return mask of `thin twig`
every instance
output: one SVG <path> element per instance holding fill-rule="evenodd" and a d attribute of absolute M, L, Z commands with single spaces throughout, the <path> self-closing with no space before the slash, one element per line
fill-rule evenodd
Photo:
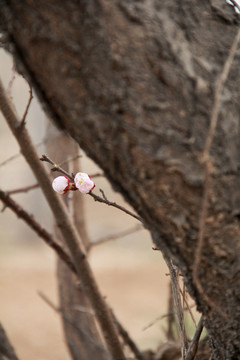
<path fill-rule="evenodd" d="M 61 314 L 62 318 L 67 322 L 76 330 L 81 334 L 81 337 L 85 338 L 85 341 L 87 341 L 93 344 L 100 350 L 105 350 L 101 344 L 96 343 L 93 341 L 91 336 L 82 328 L 78 326 L 78 324 L 63 312 L 62 309 L 55 305 L 45 294 L 40 291 L 38 291 L 38 294 L 45 303 L 56 312 L 59 314 Z"/>
<path fill-rule="evenodd" d="M 167 317 L 172 316 L 177 314 L 173 311 L 174 312 L 169 312 L 163 315 L 159 316 L 147 324 L 142 330 L 143 331 L 144 331 L 156 324 L 157 322 Z M 186 306 L 183 310 L 183 311 L 187 311 L 188 309 Z M 191 305 L 192 308 L 196 306 L 194 303 L 193 305 Z"/>
<path fill-rule="evenodd" d="M 8 191 L 8 193 L 7 191 L 8 195 L 11 195 L 20 193 L 24 193 L 34 189 L 39 188 L 39 184 L 37 183 L 35 184 L 23 187 Z"/>
<path fill-rule="evenodd" d="M 129 348 L 135 356 L 135 359 L 140 360 L 144 360 L 144 357 L 140 350 L 138 348 L 136 344 L 129 335 L 128 333 L 121 324 L 116 318 L 112 310 L 112 314 L 117 327 L 118 331 L 124 342 Z"/>
<path fill-rule="evenodd" d="M 13 155 L 8 158 L 0 163 L 0 167 L 1 167 L 8 164 L 10 162 L 14 160 L 15 160 L 21 156 L 23 155 L 19 152 L 19 153 Z M 45 144 L 51 140 L 46 140 L 46 139 L 36 144 L 35 147 L 37 148 Z"/>
<path fill-rule="evenodd" d="M 206 302 L 211 308 L 215 308 L 222 316 L 226 316 L 226 314 L 204 293 L 202 285 L 199 280 L 198 276 L 198 272 L 201 260 L 204 243 L 204 238 L 206 221 L 208 209 L 209 192 L 211 179 L 210 176 L 211 165 L 210 156 L 210 152 L 215 132 L 217 125 L 218 119 L 221 103 L 221 95 L 226 81 L 228 77 L 231 66 L 240 40 L 240 28 L 236 35 L 223 68 L 221 75 L 217 84 L 214 100 L 213 107 L 210 120 L 210 125 L 208 134 L 202 156 L 202 161 L 204 169 L 204 178 L 205 178 L 202 203 L 199 221 L 199 231 L 197 245 L 195 253 L 195 259 L 193 269 L 193 280 L 198 290 L 203 296 Z"/>
<path fill-rule="evenodd" d="M 4 204 L 8 207 L 20 218 L 45 241 L 45 243 L 53 249 L 64 262 L 70 269 L 72 271 L 76 274 L 76 269 L 72 262 L 71 258 L 69 256 L 55 238 L 49 233 L 37 222 L 33 216 L 32 216 L 26 211 L 5 192 L 0 189 L 0 198 Z"/>
<path fill-rule="evenodd" d="M 122 238 L 136 232 L 144 229 L 142 225 L 140 224 L 123 231 L 100 238 L 94 241 L 90 242 L 89 247 L 89 249 L 93 247 L 101 245 L 104 243 Z"/>
<path fill-rule="evenodd" d="M 60 163 L 59 162 L 59 166 L 61 166 L 73 161 L 74 161 L 82 157 L 82 155 L 80 154 L 78 154 L 70 158 L 66 159 Z"/>
<path fill-rule="evenodd" d="M 24 113 L 21 121 L 20 126 L 21 127 L 25 125 L 25 120 L 28 113 L 29 108 L 31 104 L 31 102 L 33 98 L 32 88 L 29 85 L 29 99 Z"/>
<path fill-rule="evenodd" d="M 174 303 L 173 295 L 172 286 L 171 282 L 169 282 L 169 286 L 168 311 L 169 316 L 167 318 L 167 332 L 166 330 L 167 339 L 172 341 L 175 340 L 174 331 L 173 332 L 175 322 Z"/>
<path fill-rule="evenodd" d="M 142 222 L 141 218 L 130 211 L 128 210 L 124 207 L 120 205 L 115 202 L 109 201 L 106 197 L 105 195 L 105 198 L 103 198 L 97 195 L 92 192 L 90 192 L 89 195 L 94 198 L 94 200 L 101 203 L 105 203 L 106 205 L 114 207 L 120 210 L 133 217 L 141 222 Z"/>
<path fill-rule="evenodd" d="M 94 174 L 90 174 L 89 177 L 91 178 L 104 177 L 104 173 L 92 173 Z"/>
<path fill-rule="evenodd" d="M 183 307 L 184 309 L 184 304 L 185 304 L 188 311 L 195 326 L 196 328 L 197 326 L 197 324 L 195 319 L 191 310 L 191 308 L 188 303 L 186 297 L 186 291 L 182 291 L 182 290 L 180 287 L 179 289 L 183 299 Z"/>
<path fill-rule="evenodd" d="M 55 172 L 57 171 L 68 177 L 73 183 L 74 181 L 74 176 L 75 175 L 71 174 L 65 170 L 60 166 L 58 165 L 52 160 L 47 156 L 46 155 L 42 155 L 40 159 L 41 161 L 50 163 L 52 166 L 52 167 L 51 171 Z"/>
<path fill-rule="evenodd" d="M 7 92 L 7 93 L 10 98 L 12 97 L 11 92 L 12 94 L 12 89 L 14 81 L 16 77 L 16 74 L 15 65 L 13 65 L 12 68 L 11 76 L 9 81 L 8 84 L 6 92 Z"/>
<path fill-rule="evenodd" d="M 163 315 L 159 316 L 150 322 L 145 326 L 143 327 L 142 331 L 145 331 L 154 325 L 159 321 L 167 317 L 171 316 L 175 314 L 174 312 L 170 312 L 168 313 L 167 313 Z"/>
<path fill-rule="evenodd" d="M 10 342 L 6 333 L 0 322 L 0 359 L 3 360 L 18 360 L 18 358 L 13 347 Z"/>
<path fill-rule="evenodd" d="M 52 189 L 51 182 L 48 174 L 43 164 L 39 162 L 39 158 L 26 127 L 19 127 L 20 122 L 0 80 L 0 108 L 12 132 L 19 144 L 22 153 L 35 175 L 41 187 L 58 225 L 71 254 L 75 266 L 77 271 L 78 278 L 81 282 L 92 306 L 96 314 L 96 317 L 102 330 L 109 351 L 113 359 L 125 360 L 125 356 L 119 340 L 117 331 L 111 315 L 106 303 L 101 294 L 89 264 L 84 250 L 82 247 L 80 238 L 74 225 L 69 217 L 65 206 L 62 199 Z"/>
<path fill-rule="evenodd" d="M 115 202 L 109 201 L 106 196 L 103 190 L 101 188 L 100 191 L 102 193 L 102 197 L 101 197 L 91 192 L 87 194 L 94 198 L 94 200 L 101 203 L 105 203 L 106 205 L 114 207 L 122 211 L 140 221 L 142 221 L 141 218 L 132 212 L 128 210 L 124 207 L 120 205 Z M 46 155 L 41 155 L 43 156 L 39 159 L 42 161 L 50 163 L 53 167 L 51 170 L 53 171 L 57 171 L 63 174 L 69 178 L 73 183 L 74 181 L 74 174 L 70 174 L 65 170 L 63 169 Z"/>
<path fill-rule="evenodd" d="M 198 349 L 198 346 L 200 338 L 203 328 L 203 317 L 202 315 L 197 326 L 197 328 L 194 335 L 192 340 L 189 346 L 188 350 L 186 354 L 185 360 L 194 360 Z"/>
<path fill-rule="evenodd" d="M 186 334 L 186 331 L 184 323 L 184 315 L 181 302 L 179 286 L 178 276 L 170 258 L 164 254 L 163 255 L 164 259 L 169 269 L 171 280 L 173 295 L 175 309 L 179 335 L 181 345 L 182 357 L 184 360 L 186 352 L 188 348 L 188 342 Z"/>

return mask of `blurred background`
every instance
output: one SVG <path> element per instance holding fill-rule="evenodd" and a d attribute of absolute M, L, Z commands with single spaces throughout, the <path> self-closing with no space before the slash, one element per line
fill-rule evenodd
<path fill-rule="evenodd" d="M 38 291 L 43 292 L 54 304 L 58 305 L 58 298 L 56 276 L 56 263 L 55 254 L 32 231 L 7 208 L 0 213 L 0 227 L 1 231 L 0 244 L 0 319 L 11 340 L 20 359 L 30 360 L 70 360 L 65 342 L 60 317 L 38 296 Z M 90 261 L 102 292 L 120 320 L 141 349 L 156 348 L 159 342 L 165 342 L 166 317 L 146 330 L 143 330 L 148 324 L 168 312 L 168 303 L 169 281 L 168 272 L 159 251 L 153 251 L 150 236 L 144 229 L 135 233 L 93 248 L 90 255 Z M 0 188 L 6 191 L 37 183 L 23 158 L 19 153 L 19 148 L 4 119 L 0 117 Z M 131 228 L 138 221 L 118 210 L 96 202 L 89 196 L 84 196 L 87 226 L 92 241 Z M 12 58 L 1 49 L 0 54 L 0 76 L 7 89 L 12 82 L 11 95 L 19 116 L 23 116 L 29 96 L 29 86 L 22 77 L 13 72 Z M 13 198 L 38 219 L 42 226 L 53 233 L 54 221 L 48 206 L 40 190 L 36 189 L 26 193 L 16 194 Z M 40 155 L 45 152 L 44 142 L 48 121 L 34 95 L 26 120 L 27 126 Z M 114 192 L 105 178 L 95 178 L 96 188 L 94 192 L 99 193 L 99 188 L 103 189 L 109 200 L 114 201 L 127 207 L 120 195 Z M 81 170 L 90 174 L 100 171 L 96 165 L 83 154 L 81 161 Z"/>

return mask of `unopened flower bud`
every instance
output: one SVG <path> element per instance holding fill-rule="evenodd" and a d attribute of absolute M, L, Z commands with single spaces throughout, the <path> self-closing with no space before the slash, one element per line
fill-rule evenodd
<path fill-rule="evenodd" d="M 91 179 L 88 174 L 80 172 L 78 173 L 77 173 L 74 179 L 75 185 L 78 190 L 82 193 L 86 194 L 90 192 L 95 186 L 94 182 Z"/>
<path fill-rule="evenodd" d="M 56 178 L 55 178 L 52 183 L 52 186 L 55 191 L 60 194 L 65 194 L 69 189 L 70 184 L 70 180 L 65 176 L 60 176 Z"/>

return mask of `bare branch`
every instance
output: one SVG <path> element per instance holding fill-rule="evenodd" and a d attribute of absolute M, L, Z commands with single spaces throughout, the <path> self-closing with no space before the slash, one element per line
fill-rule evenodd
<path fill-rule="evenodd" d="M 200 338 L 203 328 L 203 317 L 202 315 L 199 321 L 198 325 L 193 338 L 191 342 L 185 358 L 185 360 L 194 360 L 196 355 Z"/>
<path fill-rule="evenodd" d="M 178 275 L 174 267 L 170 258 L 163 254 L 164 259 L 169 269 L 170 273 L 172 288 L 174 304 L 176 314 L 176 318 L 178 327 L 179 336 L 181 344 L 182 356 L 184 360 L 185 356 L 185 355 L 188 348 L 188 342 L 186 334 L 186 331 L 184 323 L 184 314 L 181 303 L 179 284 L 178 279 Z"/>
<path fill-rule="evenodd" d="M 21 156 L 22 155 L 20 152 L 11 156 L 7 159 L 0 163 L 0 167 L 4 166 L 5 165 L 14 160 L 15 160 Z M 35 145 L 36 148 L 40 147 L 40 146 L 45 144 L 49 141 L 51 140 L 44 139 L 44 140 Z"/>
<path fill-rule="evenodd" d="M 39 188 L 39 184 L 37 183 L 35 184 L 23 187 L 8 191 L 8 193 L 7 191 L 8 195 L 11 195 L 20 193 L 27 192 L 34 189 Z"/>
<path fill-rule="evenodd" d="M 100 177 L 104 177 L 104 173 L 95 173 L 88 175 L 92 178 Z"/>
<path fill-rule="evenodd" d="M 20 218 L 33 230 L 38 234 L 38 236 L 42 238 L 48 246 L 50 246 L 66 264 L 70 269 L 72 271 L 76 274 L 76 269 L 72 262 L 71 258 L 69 256 L 55 238 L 43 228 L 42 227 L 34 218 L 34 217 L 30 215 L 18 204 L 5 192 L 0 189 L 0 198 L 4 204 L 8 207 Z"/>
<path fill-rule="evenodd" d="M 89 195 L 94 198 L 94 200 L 101 203 L 105 203 L 106 205 L 114 207 L 122 211 L 138 220 L 142 222 L 141 218 L 125 208 L 125 207 L 122 206 L 117 204 L 116 202 L 112 202 L 108 200 L 104 193 L 104 198 L 101 197 L 97 195 L 92 192 L 90 192 Z"/>
<path fill-rule="evenodd" d="M 10 342 L 5 331 L 0 322 L 0 359 L 3 360 L 18 360 L 18 358 L 14 350 L 14 349 L 10 343 Z"/>
<path fill-rule="evenodd" d="M 13 65 L 12 68 L 11 76 L 9 81 L 8 83 L 7 90 L 6 90 L 9 97 L 11 98 L 11 94 L 14 81 L 16 77 L 16 74 L 15 65 Z"/>
<path fill-rule="evenodd" d="M 106 205 L 114 207 L 122 211 L 140 221 L 142 221 L 140 217 L 136 215 L 132 212 L 128 210 L 124 207 L 120 205 L 119 206 L 116 202 L 112 202 L 108 200 L 103 190 L 101 188 L 100 191 L 102 193 L 102 197 L 101 197 L 91 192 L 87 194 L 94 198 L 94 200 L 101 203 L 105 203 Z M 74 181 L 74 174 L 70 174 L 58 165 L 46 155 L 41 155 L 43 156 L 39 159 L 42 161 L 50 163 L 53 166 L 52 171 L 57 171 L 63 174 L 69 178 L 73 183 Z M 72 189 L 75 190 L 77 189 Z"/>
<path fill-rule="evenodd" d="M 204 244 L 205 225 L 207 216 L 209 192 L 211 179 L 210 174 L 211 167 L 210 152 L 215 132 L 217 126 L 218 118 L 219 113 L 221 104 L 221 95 L 231 67 L 240 39 L 240 28 L 236 35 L 223 68 L 221 75 L 217 84 L 214 100 L 213 107 L 210 120 L 210 125 L 208 134 L 202 156 L 202 161 L 204 168 L 204 176 L 205 180 L 204 185 L 203 197 L 199 221 L 199 229 L 198 240 L 196 249 L 195 254 L 195 258 L 193 270 L 193 280 L 198 290 L 203 296 L 206 302 L 211 308 L 215 308 L 223 317 L 227 315 L 204 293 L 202 285 L 198 278 L 198 271 L 201 261 L 202 251 Z"/>
<path fill-rule="evenodd" d="M 125 356 L 121 345 L 119 341 L 118 334 L 110 312 L 99 290 L 91 269 L 86 257 L 86 255 L 81 243 L 81 240 L 74 225 L 69 217 L 65 206 L 62 199 L 52 189 L 51 182 L 45 168 L 41 162 L 39 162 L 39 158 L 34 146 L 28 133 L 26 127 L 19 127 L 19 120 L 7 96 L 1 81 L 0 84 L 0 108 L 11 130 L 19 144 L 23 155 L 29 164 L 37 179 L 50 206 L 61 231 L 64 239 L 69 249 L 77 271 L 78 277 L 82 284 L 92 306 L 96 313 L 96 317 L 100 325 L 108 347 L 113 359 L 125 360 Z"/>
<path fill-rule="evenodd" d="M 82 157 L 82 155 L 80 154 L 78 154 L 70 158 L 66 159 L 60 163 L 59 162 L 59 166 L 61 166 L 65 164 L 76 160 Z"/>
<path fill-rule="evenodd" d="M 121 324 L 116 318 L 112 310 L 113 317 L 117 327 L 118 331 L 124 342 L 129 348 L 135 356 L 135 359 L 140 360 L 144 360 L 144 357 L 140 350 L 138 348 L 136 344 L 129 335 L 128 333 Z"/>
<path fill-rule="evenodd" d="M 197 326 L 196 321 L 191 310 L 191 308 L 188 303 L 186 297 L 186 293 L 185 291 L 181 291 L 183 290 L 179 287 L 180 292 L 183 298 L 183 309 L 184 307 L 184 303 L 186 306 L 186 308 L 188 311 L 195 326 L 196 328 Z"/>
<path fill-rule="evenodd" d="M 50 163 L 52 166 L 51 172 L 52 170 L 53 172 L 57 171 L 68 177 L 73 183 L 74 181 L 74 176 L 73 174 L 69 174 L 68 172 L 58 165 L 46 155 L 42 155 L 40 159 L 41 161 Z"/>
<path fill-rule="evenodd" d="M 33 98 L 32 88 L 29 85 L 29 99 L 24 113 L 20 124 L 21 127 L 25 125 L 25 121 L 30 105 Z"/>
<path fill-rule="evenodd" d="M 167 326 L 167 332 L 166 330 L 167 339 L 170 340 L 175 340 L 174 329 L 175 322 L 174 303 L 172 287 L 171 282 L 169 282 L 169 290 L 168 307 Z"/>
<path fill-rule="evenodd" d="M 129 229 L 116 233 L 118 234 L 113 234 L 103 237 L 91 242 L 89 245 L 89 249 L 96 246 L 100 245 L 104 243 L 122 238 L 128 235 L 132 234 L 136 232 L 144 229 L 142 225 L 139 224 Z"/>
<path fill-rule="evenodd" d="M 62 309 L 53 304 L 53 302 L 44 294 L 40 291 L 38 291 L 38 294 L 45 303 L 56 312 L 59 314 L 61 314 L 62 318 L 72 326 L 75 330 L 81 334 L 81 338 L 82 337 L 87 341 L 94 344 L 99 350 L 104 351 L 105 351 L 104 347 L 100 344 L 93 342 L 92 337 L 82 328 L 78 326 L 78 324 L 68 316 L 66 316 L 62 310 Z"/>

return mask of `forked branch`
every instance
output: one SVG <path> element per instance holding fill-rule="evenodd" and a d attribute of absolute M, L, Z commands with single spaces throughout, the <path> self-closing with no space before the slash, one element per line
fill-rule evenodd
<path fill-rule="evenodd" d="M 113 359 L 125 360 L 125 356 L 121 344 L 119 340 L 117 331 L 110 312 L 99 290 L 86 256 L 76 229 L 67 213 L 66 208 L 62 200 L 52 189 L 51 182 L 47 172 L 43 165 L 39 162 L 39 158 L 34 146 L 25 126 L 19 127 L 20 122 L 1 82 L 0 83 L 0 108 L 12 132 L 19 144 L 22 153 L 35 175 L 51 208 L 61 232 L 70 252 L 77 271 L 78 277 L 82 284 L 93 308 L 102 331 L 105 338 L 108 349 Z"/>

